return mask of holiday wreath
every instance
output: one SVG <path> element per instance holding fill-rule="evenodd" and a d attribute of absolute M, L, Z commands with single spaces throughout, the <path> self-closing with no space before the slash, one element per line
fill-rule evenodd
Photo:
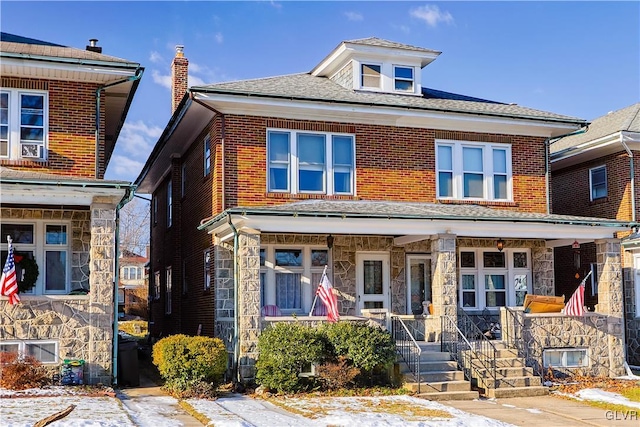
<path fill-rule="evenodd" d="M 31 290 L 35 285 L 37 279 L 39 275 L 39 269 L 35 259 L 33 259 L 18 255 L 15 255 L 14 258 L 17 272 L 23 271 L 19 282 L 18 283 L 18 288 L 19 292 L 25 292 Z"/>

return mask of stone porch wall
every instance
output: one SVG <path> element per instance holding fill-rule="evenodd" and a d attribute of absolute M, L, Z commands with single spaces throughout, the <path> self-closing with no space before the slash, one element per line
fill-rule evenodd
<path fill-rule="evenodd" d="M 633 262 L 633 253 L 625 250 L 624 255 L 623 281 L 624 303 L 625 324 L 626 338 L 627 360 L 630 365 L 640 366 L 640 317 L 635 316 L 637 312 Z"/>
<path fill-rule="evenodd" d="M 22 303 L 13 306 L 9 305 L 5 297 L 0 302 L 0 340 L 51 340 L 59 342 L 58 357 L 60 365 L 65 358 L 85 359 L 85 382 L 92 384 L 112 384 L 112 363 L 114 308 L 114 293 L 113 276 L 116 255 L 115 244 L 115 209 L 95 204 L 90 211 L 60 211 L 29 209 L 2 209 L 2 218 L 72 220 L 72 226 L 72 289 L 83 287 L 91 290 L 87 296 L 22 296 Z"/>

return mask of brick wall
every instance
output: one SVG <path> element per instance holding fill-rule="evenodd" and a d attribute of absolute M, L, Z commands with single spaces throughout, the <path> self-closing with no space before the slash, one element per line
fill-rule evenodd
<path fill-rule="evenodd" d="M 0 159 L 0 165 L 22 170 L 28 170 L 52 173 L 71 176 L 95 177 L 95 126 L 96 84 L 52 80 L 24 79 L 1 77 L 0 86 L 4 88 L 16 88 L 21 89 L 44 90 L 48 92 L 49 133 L 48 138 L 48 161 L 20 160 Z M 103 102 L 101 106 L 100 143 L 100 167 L 99 178 L 103 177 L 105 169 L 104 160 L 104 121 L 105 107 Z"/>

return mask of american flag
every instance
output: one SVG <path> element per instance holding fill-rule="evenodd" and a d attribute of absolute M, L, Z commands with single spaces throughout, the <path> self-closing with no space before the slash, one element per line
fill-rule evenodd
<path fill-rule="evenodd" d="M 21 301 L 18 295 L 18 286 L 16 274 L 13 248 L 9 240 L 8 247 L 8 255 L 0 279 L 0 294 L 9 297 L 9 303 L 13 305 Z"/>
<path fill-rule="evenodd" d="M 578 287 L 569 300 L 565 305 L 564 311 L 565 315 L 572 316 L 584 316 L 584 299 L 585 285 L 587 278 L 591 275 L 590 271 L 584 278 Z"/>
<path fill-rule="evenodd" d="M 322 276 L 320 283 L 317 290 L 317 294 L 327 309 L 327 318 L 329 322 L 337 322 L 339 319 L 339 314 L 337 306 L 337 298 L 333 291 L 333 287 L 326 273 L 326 269 Z"/>

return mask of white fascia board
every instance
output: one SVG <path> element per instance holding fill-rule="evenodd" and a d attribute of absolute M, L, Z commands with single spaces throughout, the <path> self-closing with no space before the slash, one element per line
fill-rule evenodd
<path fill-rule="evenodd" d="M 591 151 L 600 149 L 620 142 L 620 132 L 615 132 L 615 133 L 590 141 L 588 141 L 582 144 L 566 148 L 551 154 L 549 159 L 552 163 L 585 153 Z"/>
<path fill-rule="evenodd" d="M 311 75 L 315 76 L 333 74 L 338 65 L 345 62 L 348 57 L 347 50 L 344 43 L 337 48 L 333 51 L 319 64 L 311 71 Z"/>
<path fill-rule="evenodd" d="M 405 235 L 403 236 L 395 237 L 394 240 L 394 245 L 397 246 L 404 246 L 408 244 L 416 242 L 425 240 L 430 239 L 431 235 Z"/>
<path fill-rule="evenodd" d="M 566 239 L 591 241 L 595 239 L 613 238 L 615 232 L 628 231 L 626 227 L 610 226 L 597 226 L 543 223 L 542 222 L 506 221 L 439 220 L 417 219 L 351 218 L 325 218 L 319 212 L 318 217 L 286 216 L 273 216 L 249 215 L 242 218 L 242 225 L 266 233 L 277 233 L 348 234 L 406 236 L 426 236 L 440 234 L 451 234 L 468 237 L 547 239 Z M 229 227 L 221 225 L 219 229 L 210 231 L 214 233 L 227 234 L 223 228 Z M 234 218 L 234 224 L 237 228 L 241 226 Z"/>
<path fill-rule="evenodd" d="M 1 190 L 2 195 L 1 200 L 2 204 L 45 205 L 69 205 L 90 206 L 96 196 L 105 197 L 111 197 L 114 202 L 114 206 L 124 197 L 126 189 L 95 187 L 88 188 L 76 187 L 60 187 L 53 185 L 42 185 L 32 186 L 25 184 L 3 184 Z"/>
<path fill-rule="evenodd" d="M 88 63 L 72 63 L 31 61 L 27 59 L 11 58 L 3 57 L 1 62 L 0 73 L 5 76 L 51 78 L 63 80 L 81 81 L 105 83 L 116 81 L 135 75 L 136 69 L 129 64 L 122 64 L 121 68 L 114 68 Z M 132 68 L 125 68 L 128 66 Z"/>
<path fill-rule="evenodd" d="M 322 120 L 348 123 L 375 124 L 391 126 L 449 130 L 453 129 L 463 131 L 480 132 L 549 137 L 577 130 L 577 125 L 547 121 L 540 121 L 494 116 L 488 116 L 462 112 L 458 113 L 429 110 L 418 110 L 400 107 L 371 106 L 323 102 L 282 100 L 264 97 L 242 97 L 234 95 L 195 93 L 196 98 L 209 104 L 220 112 L 227 114 L 274 117 L 304 120 Z"/>

